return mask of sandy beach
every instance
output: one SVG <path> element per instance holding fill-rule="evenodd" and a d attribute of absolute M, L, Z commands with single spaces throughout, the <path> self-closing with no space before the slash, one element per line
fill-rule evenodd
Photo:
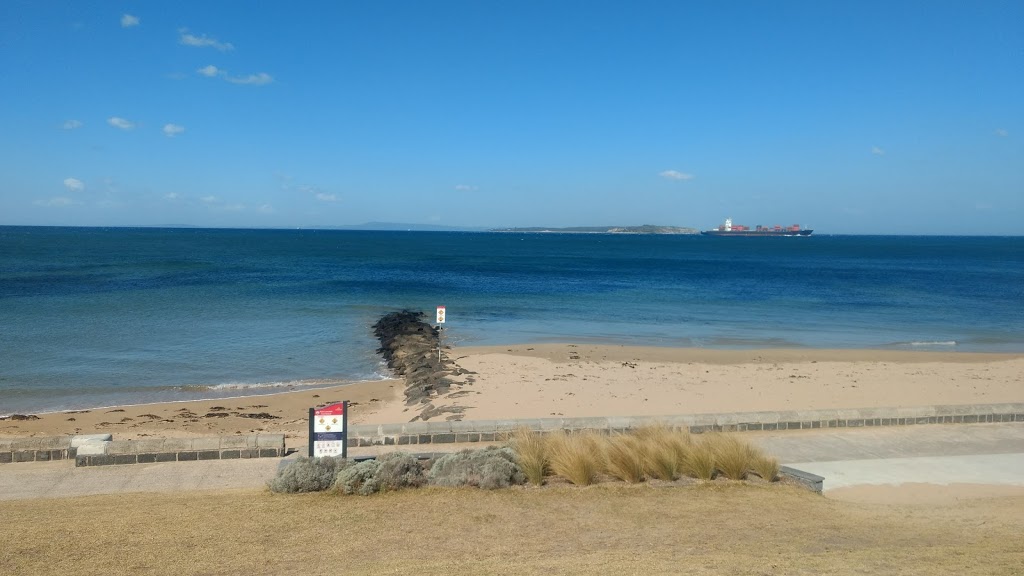
<path fill-rule="evenodd" d="M 1024 402 L 1024 355 L 850 350 L 720 350 L 564 344 L 538 344 L 494 347 L 458 348 L 448 350 L 449 357 L 465 372 L 447 394 L 431 399 L 434 406 L 462 408 L 464 420 L 507 418 L 576 417 L 619 415 L 646 416 L 723 412 Z M 28 418 L 0 420 L 0 437 L 44 436 L 102 432 L 125 438 L 247 434 L 257 432 L 286 433 L 290 444 L 305 442 L 308 407 L 349 399 L 353 424 L 408 422 L 417 416 L 423 405 L 405 406 L 402 381 L 398 379 L 356 383 L 332 388 L 302 389 L 271 395 L 117 407 L 33 415 Z"/>

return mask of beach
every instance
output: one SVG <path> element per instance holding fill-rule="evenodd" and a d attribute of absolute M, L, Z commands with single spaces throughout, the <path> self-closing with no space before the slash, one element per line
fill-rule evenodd
<path fill-rule="evenodd" d="M 911 351 L 790 349 L 734 350 L 549 343 L 528 345 L 450 348 L 446 354 L 462 371 L 446 394 L 429 399 L 432 406 L 461 408 L 463 420 L 560 417 L 643 416 L 789 410 L 1003 403 L 1024 401 L 1024 355 Z M 269 395 L 112 407 L 28 415 L 28 419 L 10 418 L 0 421 L 0 437 L 50 436 L 71 434 L 112 433 L 118 439 L 266 433 L 284 433 L 290 448 L 306 444 L 308 408 L 348 399 L 352 424 L 406 423 L 417 417 L 426 404 L 405 405 L 403 380 L 391 379 L 348 384 L 330 388 L 300 388 Z"/>

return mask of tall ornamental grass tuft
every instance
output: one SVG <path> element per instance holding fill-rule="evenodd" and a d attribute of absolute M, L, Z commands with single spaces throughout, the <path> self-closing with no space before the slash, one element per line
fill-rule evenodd
<path fill-rule="evenodd" d="M 751 467 L 755 473 L 763 479 L 769 482 L 775 482 L 779 477 L 780 467 L 777 459 L 760 453 L 755 459 Z"/>
<path fill-rule="evenodd" d="M 640 442 L 635 436 L 625 435 L 616 435 L 609 438 L 605 444 L 604 454 L 605 458 L 605 471 L 612 476 L 627 482 L 636 483 L 644 480 L 644 455 Z"/>
<path fill-rule="evenodd" d="M 745 479 L 754 462 L 757 453 L 753 447 L 746 442 L 732 435 L 722 434 L 709 434 L 707 440 L 710 444 L 714 455 L 715 468 L 726 477 L 736 481 Z"/>
<path fill-rule="evenodd" d="M 549 470 L 548 457 L 548 438 L 524 427 L 516 430 L 511 439 L 511 446 L 516 456 L 516 462 L 530 483 L 540 486 Z"/>
<path fill-rule="evenodd" d="M 643 453 L 645 472 L 650 477 L 665 480 L 674 480 L 679 477 L 683 467 L 683 462 L 691 442 L 688 432 L 674 430 L 664 425 L 656 425 L 639 427 L 634 433 L 640 443 Z"/>
<path fill-rule="evenodd" d="M 716 465 L 714 452 L 709 442 L 705 439 L 699 439 L 692 442 L 681 463 L 681 469 L 684 475 L 703 480 L 710 480 L 714 478 Z"/>
<path fill-rule="evenodd" d="M 592 432 L 582 434 L 558 434 L 548 438 L 549 459 L 552 472 L 577 485 L 589 485 L 594 482 L 601 467 L 603 456 L 603 451 L 597 435 Z"/>

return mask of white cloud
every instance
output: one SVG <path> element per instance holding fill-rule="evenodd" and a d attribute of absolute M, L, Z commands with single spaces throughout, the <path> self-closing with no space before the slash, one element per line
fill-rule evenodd
<path fill-rule="evenodd" d="M 262 213 L 269 214 L 269 213 L 273 213 L 274 211 L 273 207 L 269 204 L 264 204 L 260 206 L 259 206 L 257 210 Z"/>
<path fill-rule="evenodd" d="M 170 200 L 175 200 L 179 198 L 179 194 L 174 192 L 172 192 L 165 195 L 164 198 Z"/>
<path fill-rule="evenodd" d="M 463 184 L 459 184 L 454 186 L 454 190 L 459 191 L 474 191 L 478 190 L 478 187 L 470 185 Z"/>
<path fill-rule="evenodd" d="M 179 29 L 179 43 L 184 45 L 196 47 L 212 47 L 222 51 L 229 51 L 234 49 L 233 44 L 221 42 L 213 38 L 207 37 L 206 35 L 196 36 L 190 33 L 185 28 Z"/>
<path fill-rule="evenodd" d="M 1008 137 L 1009 133 L 1008 130 L 1001 128 L 995 130 L 995 135 L 1002 137 Z"/>
<path fill-rule="evenodd" d="M 875 146 L 874 145 L 871 149 L 871 154 L 882 156 L 880 155 L 885 155 L 885 150 L 879 147 Z"/>
<path fill-rule="evenodd" d="M 120 23 L 123 28 L 127 28 L 137 26 L 140 24 L 140 19 L 136 16 L 125 14 L 120 18 Z"/>
<path fill-rule="evenodd" d="M 130 130 L 134 129 L 135 125 L 134 123 L 126 119 L 118 117 L 112 117 L 107 119 L 107 123 L 111 126 L 124 130 Z"/>
<path fill-rule="evenodd" d="M 81 181 L 75 178 L 70 177 L 63 180 L 63 184 L 66 189 L 71 192 L 82 192 L 85 188 L 85 184 Z"/>
<path fill-rule="evenodd" d="M 35 205 L 50 207 L 64 207 L 76 204 L 77 202 L 67 197 L 54 197 L 46 200 L 39 200 L 35 201 Z"/>
<path fill-rule="evenodd" d="M 168 137 L 173 137 L 184 132 L 185 132 L 185 127 L 171 123 L 163 125 L 162 132 Z"/>
<path fill-rule="evenodd" d="M 674 170 L 666 170 L 659 173 L 661 177 L 672 180 L 690 180 L 694 177 L 692 174 L 684 173 Z"/>
<path fill-rule="evenodd" d="M 205 196 L 200 198 L 201 201 L 208 204 L 216 203 L 218 201 L 217 197 L 211 195 L 209 196 Z"/>
<path fill-rule="evenodd" d="M 208 65 L 204 67 L 197 70 L 198 74 L 208 77 L 215 77 L 224 72 L 219 69 L 213 65 Z"/>
<path fill-rule="evenodd" d="M 335 194 L 317 193 L 316 195 L 316 199 L 321 201 L 328 202 L 334 202 L 338 200 Z"/>
<path fill-rule="evenodd" d="M 64 122 L 62 126 L 63 130 L 74 130 L 82 127 L 83 123 L 78 120 L 72 119 Z"/>
<path fill-rule="evenodd" d="M 229 204 L 222 206 L 222 210 L 233 211 L 241 211 L 245 209 L 245 205 L 236 203 L 237 204 Z"/>
<path fill-rule="evenodd" d="M 247 76 L 237 77 L 226 77 L 226 80 L 232 83 L 250 85 L 264 85 L 273 82 L 273 77 L 266 73 L 262 73 L 255 74 L 251 74 Z"/>

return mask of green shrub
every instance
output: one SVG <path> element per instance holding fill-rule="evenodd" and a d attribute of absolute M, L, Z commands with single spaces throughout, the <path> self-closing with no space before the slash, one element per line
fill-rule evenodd
<path fill-rule="evenodd" d="M 347 461 L 339 458 L 326 457 L 318 458 L 300 457 L 284 468 L 279 470 L 276 477 L 268 483 L 268 488 L 274 493 L 294 493 L 322 491 L 331 487 L 338 472 L 351 464 Z"/>
<path fill-rule="evenodd" d="M 379 463 L 377 460 L 367 460 L 355 464 L 340 471 L 337 475 L 333 487 L 335 491 L 345 494 L 369 495 L 377 491 L 374 479 Z"/>
<path fill-rule="evenodd" d="M 335 491 L 345 494 L 369 495 L 374 493 L 405 488 L 423 486 L 426 482 L 421 465 L 414 456 L 401 452 L 393 452 L 381 456 L 374 460 L 367 460 L 345 468 L 338 473 L 333 486 Z"/>
<path fill-rule="evenodd" d="M 514 485 L 520 485 L 526 483 L 526 476 L 517 464 L 515 452 L 510 448 L 498 448 L 494 446 L 479 450 L 465 450 L 455 453 L 447 454 L 437 459 L 433 464 L 428 474 L 428 480 L 431 485 L 444 486 L 472 486 L 487 489 L 505 488 Z"/>
<path fill-rule="evenodd" d="M 376 458 L 379 464 L 374 478 L 379 492 L 409 488 L 421 487 L 427 483 L 423 468 L 417 458 L 410 454 L 402 452 L 392 452 Z"/>
<path fill-rule="evenodd" d="M 512 435 L 511 446 L 515 454 L 517 464 L 532 484 L 541 485 L 548 470 L 548 459 L 547 438 L 539 433 L 533 432 L 526 428 L 520 428 Z"/>

